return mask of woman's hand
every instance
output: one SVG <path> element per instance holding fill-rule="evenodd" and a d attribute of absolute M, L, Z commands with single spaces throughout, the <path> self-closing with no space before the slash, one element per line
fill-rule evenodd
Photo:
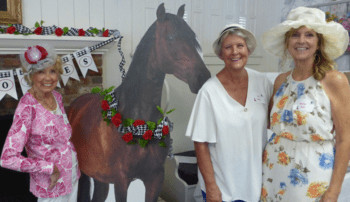
<path fill-rule="evenodd" d="M 60 176 L 60 173 L 57 167 L 56 166 L 55 164 L 54 166 L 54 170 L 50 177 L 51 181 L 50 184 L 49 189 L 51 189 L 56 185 L 58 180 Z"/>
<path fill-rule="evenodd" d="M 222 202 L 222 199 L 221 192 L 218 186 L 215 184 L 214 186 L 208 187 L 206 189 L 206 201 L 209 202 Z"/>

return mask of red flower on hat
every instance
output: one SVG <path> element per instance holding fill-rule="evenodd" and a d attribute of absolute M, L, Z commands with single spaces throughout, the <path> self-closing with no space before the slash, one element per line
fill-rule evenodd
<path fill-rule="evenodd" d="M 143 139 L 147 140 L 151 140 L 152 138 L 153 133 L 152 130 L 148 130 L 143 134 L 142 138 L 143 136 Z"/>
<path fill-rule="evenodd" d="M 108 29 L 103 32 L 103 37 L 108 37 L 109 35 L 109 30 Z"/>
<path fill-rule="evenodd" d="M 56 28 L 55 30 L 55 34 L 58 36 L 62 36 L 64 32 L 63 31 L 61 28 Z"/>
<path fill-rule="evenodd" d="M 81 36 L 85 36 L 85 31 L 83 29 L 79 29 L 78 31 L 78 35 Z"/>
<path fill-rule="evenodd" d="M 103 100 L 101 104 L 101 108 L 105 111 L 109 109 L 110 109 L 108 102 L 105 100 Z"/>
<path fill-rule="evenodd" d="M 26 60 L 29 64 L 37 64 L 37 62 L 46 58 L 48 54 L 47 50 L 44 47 L 37 45 L 38 46 L 30 47 L 25 51 L 24 56 Z M 39 56 L 40 56 L 40 58 L 36 57 Z"/>
<path fill-rule="evenodd" d="M 13 26 L 11 26 L 6 29 L 6 33 L 13 34 L 16 30 L 17 29 Z"/>
<path fill-rule="evenodd" d="M 42 33 L 43 28 L 41 27 L 37 27 L 34 31 L 35 34 L 37 35 L 41 35 Z"/>

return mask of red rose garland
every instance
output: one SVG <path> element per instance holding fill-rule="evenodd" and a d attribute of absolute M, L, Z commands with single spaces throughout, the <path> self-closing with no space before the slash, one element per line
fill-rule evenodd
<path fill-rule="evenodd" d="M 37 27 L 34 31 L 35 34 L 37 35 L 41 35 L 43 30 L 43 28 L 41 27 Z"/>
<path fill-rule="evenodd" d="M 169 134 L 169 126 L 161 124 L 164 119 L 164 116 L 158 121 L 158 125 L 154 122 L 142 120 L 122 119 L 122 115 L 115 109 L 110 107 L 109 103 L 114 101 L 112 97 L 109 93 L 114 89 L 112 87 L 103 91 L 97 87 L 92 89 L 92 93 L 99 93 L 105 98 L 101 101 L 102 115 L 104 120 L 108 125 L 111 121 L 117 128 L 122 125 L 126 127 L 134 126 L 132 127 L 145 126 L 146 124 L 147 129 L 142 136 L 142 138 L 137 137 L 139 135 L 135 135 L 135 139 L 133 132 L 128 132 L 123 135 L 122 138 L 126 143 L 130 144 L 134 144 L 138 141 L 139 145 L 143 147 L 147 146 L 150 140 L 155 139 L 160 140 L 158 144 L 162 147 L 166 147 L 166 143 L 162 140 L 166 137 L 165 136 Z M 163 111 L 158 105 L 157 108 L 163 116 L 170 113 L 175 110 L 175 108 L 165 113 Z M 162 126 L 161 133 L 160 135 L 157 131 L 157 137 L 154 136 L 154 131 L 160 126 Z"/>
<path fill-rule="evenodd" d="M 15 33 L 16 29 L 14 26 L 11 26 L 6 29 L 6 33 L 11 34 Z"/>
<path fill-rule="evenodd" d="M 81 36 L 85 36 L 85 31 L 83 29 L 79 29 L 78 31 L 78 35 Z"/>
<path fill-rule="evenodd" d="M 105 111 L 108 111 L 106 110 L 110 109 L 108 102 L 105 100 L 103 100 L 101 104 L 101 108 Z"/>
<path fill-rule="evenodd" d="M 58 36 L 62 36 L 64 32 L 62 29 L 63 28 L 56 28 L 55 30 L 55 34 Z"/>

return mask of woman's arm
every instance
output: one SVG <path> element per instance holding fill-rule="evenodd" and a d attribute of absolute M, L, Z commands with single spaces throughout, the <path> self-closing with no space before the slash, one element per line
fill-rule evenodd
<path fill-rule="evenodd" d="M 32 106 L 25 104 L 20 102 L 15 112 L 13 122 L 9 131 L 5 142 L 0 160 L 0 166 L 13 170 L 32 173 L 35 172 L 40 172 L 50 174 L 53 172 L 53 163 L 28 157 L 28 158 L 21 155 L 21 153 L 27 143 L 30 133 L 32 129 L 32 119 L 35 112 Z"/>
<path fill-rule="evenodd" d="M 211 161 L 209 149 L 208 144 L 207 142 L 194 142 L 195 152 L 196 150 L 197 162 L 198 166 L 204 180 L 206 188 L 206 192 L 207 202 L 220 202 L 222 201 L 221 192 L 219 188 L 216 183 L 215 179 L 213 166 Z"/>
<path fill-rule="evenodd" d="M 287 77 L 290 73 L 291 72 L 285 72 L 287 73 L 282 73 L 277 76 L 274 82 L 273 91 L 272 95 L 269 102 L 268 111 L 268 128 L 270 128 L 270 117 L 269 119 L 270 113 L 274 103 L 273 102 L 273 98 L 275 95 L 277 91 L 281 86 L 284 81 L 285 83 L 285 81 Z"/>
<path fill-rule="evenodd" d="M 336 149 L 334 165 L 331 181 L 328 189 L 323 196 L 322 199 L 323 202 L 333 201 L 337 201 L 338 196 L 339 196 L 344 178 L 350 158 L 350 101 L 350 89 L 348 80 L 344 74 L 334 70 L 327 73 L 325 78 L 322 81 L 323 87 L 331 102 L 331 106 L 332 116 L 335 128 L 336 136 L 336 142 L 335 147 Z"/>

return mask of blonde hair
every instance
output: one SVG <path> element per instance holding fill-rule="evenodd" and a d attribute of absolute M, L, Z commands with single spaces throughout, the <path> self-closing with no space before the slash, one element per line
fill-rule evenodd
<path fill-rule="evenodd" d="M 39 71 L 32 71 L 28 73 L 25 67 L 22 66 L 22 70 L 25 75 L 24 74 L 24 78 L 28 85 L 31 86 L 33 85 L 32 79 L 34 74 Z M 62 57 L 58 56 L 56 57 L 56 61 L 54 65 L 54 69 L 56 70 L 59 76 L 62 74 L 63 74 L 63 70 L 62 65 L 61 58 Z M 27 73 L 29 74 L 26 74 Z"/>
<path fill-rule="evenodd" d="M 313 72 L 313 75 L 316 80 L 322 80 L 325 76 L 326 73 L 331 70 L 335 68 L 335 62 L 329 58 L 329 57 L 325 52 L 325 42 L 324 38 L 322 34 L 316 32 L 316 34 L 318 38 L 318 48 L 315 53 Z M 285 34 L 284 46 L 284 50 L 283 63 L 285 63 L 287 59 L 287 56 L 288 42 L 291 36 L 298 30 L 304 26 L 302 26 L 298 28 L 292 28 L 288 31 Z"/>
<path fill-rule="evenodd" d="M 255 45 L 250 39 L 247 34 L 243 33 L 241 30 L 232 28 L 227 30 L 223 33 L 221 35 L 218 41 L 216 45 L 215 43 L 214 51 L 217 55 L 221 55 L 221 50 L 223 41 L 230 35 L 236 35 L 243 38 L 245 42 L 250 53 L 252 53 L 255 47 Z"/>

